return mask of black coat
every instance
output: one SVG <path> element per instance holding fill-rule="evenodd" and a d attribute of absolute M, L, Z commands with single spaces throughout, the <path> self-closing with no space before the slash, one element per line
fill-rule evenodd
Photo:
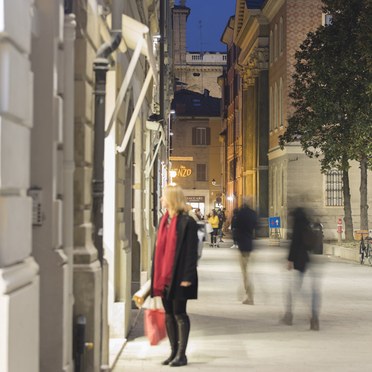
<path fill-rule="evenodd" d="M 252 240 L 254 236 L 254 231 L 257 225 L 257 216 L 255 211 L 250 208 L 246 205 L 243 205 L 242 207 L 234 211 L 232 222 L 233 238 L 237 242 L 239 250 L 244 252 L 248 252 L 252 251 L 253 247 Z"/>
<path fill-rule="evenodd" d="M 288 256 L 288 261 L 293 262 L 293 268 L 301 272 L 305 272 L 310 258 L 308 252 L 311 245 L 309 243 L 311 232 L 310 223 L 306 215 L 304 210 L 301 208 L 296 208 L 293 214 L 294 219 L 292 240 L 291 240 L 289 253 Z"/>
<path fill-rule="evenodd" d="M 167 299 L 175 299 L 184 300 L 197 298 L 198 284 L 197 268 L 198 252 L 198 247 L 197 224 L 193 218 L 186 214 L 179 214 L 177 220 L 177 224 L 176 228 L 177 234 L 177 241 L 174 261 L 171 281 L 166 294 Z M 153 258 L 152 265 L 152 272 L 151 277 L 153 282 L 154 271 L 156 270 L 155 261 Z M 193 283 L 188 287 L 181 287 L 180 284 L 183 281 L 187 281 Z M 153 287 L 151 283 L 151 296 L 153 296 Z"/>

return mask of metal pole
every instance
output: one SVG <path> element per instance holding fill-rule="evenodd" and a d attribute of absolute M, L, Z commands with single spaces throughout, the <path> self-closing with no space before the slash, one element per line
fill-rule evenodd
<path fill-rule="evenodd" d="M 164 121 L 164 104 L 165 106 L 164 97 L 164 68 L 165 50 L 164 46 L 165 40 L 165 0 L 160 0 L 160 49 L 160 56 L 159 54 L 160 59 L 159 63 L 160 67 L 159 85 L 160 93 L 159 91 L 160 107 L 160 120 L 163 119 Z M 165 121 L 162 122 L 165 124 Z"/>

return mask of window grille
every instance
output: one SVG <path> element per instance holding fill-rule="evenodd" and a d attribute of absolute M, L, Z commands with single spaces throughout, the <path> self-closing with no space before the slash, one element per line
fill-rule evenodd
<path fill-rule="evenodd" d="M 326 206 L 344 206 L 343 197 L 343 188 L 342 175 L 342 171 L 332 170 L 326 173 Z"/>

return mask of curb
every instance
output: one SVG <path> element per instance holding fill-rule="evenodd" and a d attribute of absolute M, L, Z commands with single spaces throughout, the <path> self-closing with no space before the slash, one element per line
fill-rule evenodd
<path fill-rule="evenodd" d="M 329 255 L 337 257 L 355 262 L 359 262 L 359 249 L 349 248 L 331 244 L 323 244 L 323 255 Z"/>

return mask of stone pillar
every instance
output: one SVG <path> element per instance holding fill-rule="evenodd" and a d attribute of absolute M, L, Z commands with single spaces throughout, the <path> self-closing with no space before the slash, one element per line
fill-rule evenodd
<path fill-rule="evenodd" d="M 64 321 L 63 358 L 63 371 L 73 371 L 73 305 L 74 301 L 73 294 L 73 240 L 74 190 L 74 172 L 75 168 L 74 155 L 74 61 L 74 48 L 76 23 L 74 14 L 66 14 L 64 22 L 64 41 L 63 45 L 64 55 L 64 101 L 63 118 L 64 122 L 63 129 L 63 138 L 64 142 L 63 151 L 63 236 L 63 250 L 67 257 L 68 263 L 66 277 L 66 302 L 64 305 Z"/>
<path fill-rule="evenodd" d="M 185 6 L 178 6 L 173 9 L 173 33 L 174 57 L 173 55 L 175 65 L 186 65 L 186 25 L 188 16 L 190 13 L 190 9 Z"/>
<path fill-rule="evenodd" d="M 68 93 L 66 89 L 65 72 L 70 68 L 73 76 L 73 54 L 70 61 L 67 57 L 65 47 L 71 52 L 73 45 L 73 33 L 67 31 L 67 45 L 64 44 L 64 12 L 63 1 L 35 0 L 35 31 L 32 41 L 32 69 L 34 73 L 34 126 L 31 139 L 31 180 L 33 196 L 38 194 L 40 219 L 33 227 L 33 251 L 40 268 L 40 371 L 72 371 L 72 270 L 72 242 L 71 237 L 72 229 L 64 225 L 65 217 L 69 225 L 72 215 L 72 172 L 71 168 L 73 141 L 72 132 L 72 114 L 65 111 L 64 98 Z M 64 121 L 64 114 L 68 115 Z"/>
<path fill-rule="evenodd" d="M 258 212 L 261 218 L 267 218 L 268 216 L 269 203 L 268 198 L 268 155 L 268 146 L 269 120 L 268 109 L 269 105 L 268 86 L 268 70 L 262 70 L 259 72 L 257 91 L 257 110 L 258 114 L 257 121 L 257 172 L 258 206 Z"/>
<path fill-rule="evenodd" d="M 92 199 L 92 191 L 93 137 L 94 133 L 93 126 L 93 85 L 94 81 L 93 70 L 93 62 L 97 49 L 101 43 L 99 32 L 97 1 L 82 0 L 74 3 L 74 12 L 76 16 L 78 25 L 75 46 L 75 146 L 74 151 L 76 169 L 74 176 L 74 271 L 73 291 L 75 301 L 74 306 L 74 322 L 79 315 L 86 317 L 85 341 L 91 344 L 92 348 L 87 348 L 82 356 L 84 364 L 84 372 L 98 372 L 101 368 L 102 303 L 103 284 L 102 268 L 98 258 L 97 251 L 92 242 L 92 225 L 91 221 Z"/>
<path fill-rule="evenodd" d="M 251 70 L 247 67 L 243 67 L 240 71 L 243 81 L 243 91 L 242 104 L 243 118 L 242 122 L 243 138 L 243 196 L 253 197 L 254 204 L 255 204 L 256 194 L 256 174 L 255 170 L 256 158 L 256 108 L 255 85 L 255 80 Z"/>

